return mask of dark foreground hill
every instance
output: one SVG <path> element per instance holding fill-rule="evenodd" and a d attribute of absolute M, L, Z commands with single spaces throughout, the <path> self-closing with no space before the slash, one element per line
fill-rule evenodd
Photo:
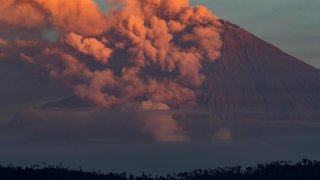
<path fill-rule="evenodd" d="M 91 172 L 85 172 L 81 170 L 70 170 L 60 166 L 54 167 L 37 168 L 37 166 L 26 168 L 7 166 L 9 167 L 0 167 L 0 179 L 3 180 L 197 180 L 204 180 L 208 179 L 217 180 L 320 180 L 320 162 L 318 161 L 303 160 L 295 164 L 289 163 L 291 162 L 282 161 L 265 164 L 259 164 L 255 167 L 248 167 L 244 169 L 240 166 L 223 168 L 203 170 L 200 169 L 188 172 L 169 174 L 165 176 L 159 176 L 155 177 L 151 175 L 142 174 L 141 176 L 128 175 L 125 173 L 114 173 L 104 174 L 95 171 Z"/>
<path fill-rule="evenodd" d="M 223 21 L 225 28 L 225 32 L 223 36 L 223 40 L 222 57 L 213 63 L 205 66 L 205 73 L 208 77 L 204 86 L 202 96 L 199 102 L 204 106 L 208 107 L 214 111 L 219 112 L 259 111 L 260 112 L 297 112 L 316 111 L 320 110 L 320 74 L 319 70 L 287 54 L 270 44 L 258 38 L 241 28 L 228 22 Z"/>

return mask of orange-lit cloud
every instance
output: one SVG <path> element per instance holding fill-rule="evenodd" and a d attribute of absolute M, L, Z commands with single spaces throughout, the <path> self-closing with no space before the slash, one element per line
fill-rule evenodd
<path fill-rule="evenodd" d="M 0 25 L 5 28 L 0 29 L 0 52 L 2 59 L 9 61 L 20 59 L 24 63 L 48 75 L 51 79 L 60 83 L 63 87 L 82 99 L 96 106 L 111 107 L 130 102 L 152 101 L 165 104 L 172 108 L 190 105 L 196 105 L 196 98 L 199 90 L 206 78 L 202 71 L 204 62 L 212 62 L 219 58 L 222 45 L 221 34 L 223 30 L 218 17 L 202 6 L 196 7 L 189 6 L 188 0 L 122 0 L 118 1 L 112 0 L 108 1 L 110 7 L 108 12 L 101 12 L 93 0 L 76 0 L 72 1 L 60 0 L 0 0 Z M 60 36 L 58 42 L 49 42 L 40 36 L 36 39 L 33 33 L 46 31 L 53 28 Z M 1 35 L 5 31 L 10 33 L 10 38 Z M 19 31 L 25 32 L 29 35 L 21 37 Z"/>
<path fill-rule="evenodd" d="M 3 31 L 15 29 L 16 30 L 23 29 L 21 30 L 36 29 L 43 29 L 47 27 L 52 27 L 63 32 L 73 32 L 85 35 L 95 35 L 103 33 L 106 29 L 107 21 L 104 16 L 100 11 L 97 5 L 91 0 L 76 0 L 72 1 L 58 0 L 0 0 L 0 23 Z"/>
<path fill-rule="evenodd" d="M 44 16 L 44 12 L 42 12 L 33 1 L 5 0 L 0 0 L 0 21 L 1 27 L 5 27 L 0 31 L 6 30 L 4 29 L 9 27 L 14 28 L 35 28 L 43 26 L 46 24 L 46 17 Z"/>
<path fill-rule="evenodd" d="M 108 64 L 108 61 L 112 53 L 112 49 L 105 47 L 105 45 L 101 42 L 94 38 L 85 38 L 81 36 L 74 33 L 71 33 L 66 36 L 65 41 L 68 44 L 80 52 L 87 55 L 92 56 L 94 57 L 96 61 L 100 62 L 105 65 Z"/>

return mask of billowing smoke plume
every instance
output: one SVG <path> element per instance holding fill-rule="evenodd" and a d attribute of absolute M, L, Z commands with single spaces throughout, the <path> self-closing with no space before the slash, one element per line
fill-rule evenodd
<path fill-rule="evenodd" d="M 12 30 L 20 31 L 22 32 L 28 30 L 31 35 L 36 30 L 40 31 L 46 28 L 51 27 L 63 32 L 71 32 L 80 33 L 86 35 L 97 35 L 103 33 L 107 26 L 107 22 L 103 14 L 99 10 L 98 6 L 91 0 L 74 0 L 70 1 L 56 0 L 0 0 L 0 22 L 1 28 L 0 32 L 12 32 Z"/>
<path fill-rule="evenodd" d="M 108 0 L 108 12 L 102 12 L 93 0 L 0 0 L 0 23 L 1 27 L 0 58 L 16 62 L 21 61 L 46 72 L 51 79 L 61 83 L 79 97 L 95 105 L 107 107 L 129 102 L 151 101 L 164 103 L 172 107 L 178 107 L 184 104 L 196 104 L 195 98 L 206 77 L 201 72 L 204 62 L 215 61 L 220 55 L 221 42 L 220 37 L 222 29 L 219 19 L 204 7 L 190 7 L 188 0 Z M 51 42 L 45 39 L 42 35 L 53 29 L 59 34 L 59 42 Z"/>
<path fill-rule="evenodd" d="M 162 110 L 161 107 L 168 109 L 184 106 L 193 106 L 198 105 L 196 99 L 200 92 L 201 87 L 206 77 L 202 72 L 203 65 L 214 61 L 220 57 L 220 50 L 222 46 L 221 35 L 223 28 L 218 18 L 203 6 L 190 7 L 188 0 L 106 0 L 108 10 L 104 12 L 91 0 L 0 0 L 0 60 L 17 65 L 24 71 L 35 76 L 43 76 L 58 84 L 92 106 L 98 106 L 107 108 L 116 107 L 120 105 L 133 103 L 141 105 L 140 110 Z M 179 141 L 184 141 L 188 139 L 184 132 L 170 115 L 163 115 L 156 118 L 146 116 L 141 118 L 143 122 L 145 131 L 152 133 L 156 139 L 164 142 Z"/>

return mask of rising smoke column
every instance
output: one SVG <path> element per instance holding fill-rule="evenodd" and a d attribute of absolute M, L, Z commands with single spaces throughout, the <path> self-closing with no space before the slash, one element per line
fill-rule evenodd
<path fill-rule="evenodd" d="M 109 1 L 110 10 L 106 13 L 100 12 L 96 4 L 90 0 L 73 1 L 55 0 L 1 0 L 0 10 L 0 24 L 3 25 L 2 34 L 12 29 L 24 31 L 31 30 L 30 36 L 2 38 L 2 56 L 17 56 L 35 66 L 39 66 L 47 70 L 49 76 L 53 79 L 62 82 L 66 87 L 71 89 L 77 96 L 99 106 L 111 106 L 127 102 L 148 100 L 165 103 L 173 107 L 177 107 L 184 103 L 195 103 L 196 92 L 206 78 L 201 72 L 204 61 L 215 61 L 220 55 L 220 49 L 222 45 L 220 34 L 222 30 L 219 18 L 213 15 L 204 7 L 190 7 L 188 1 L 184 0 L 173 1 L 169 0 L 135 0 Z M 51 43 L 39 38 L 29 39 L 33 32 L 40 32 L 50 28 L 53 28 L 60 33 L 60 39 L 58 43 Z M 10 55 L 6 55 L 9 51 L 3 46 L 5 41 L 17 50 Z M 17 39 L 30 43 L 25 48 L 17 44 Z M 36 44 L 47 44 L 40 47 Z"/>
<path fill-rule="evenodd" d="M 52 80 L 61 84 L 61 86 L 83 100 L 93 105 L 107 108 L 134 102 L 151 102 L 163 104 L 171 108 L 177 108 L 183 105 L 197 105 L 196 98 L 206 77 L 201 71 L 205 62 L 209 63 L 214 61 L 220 57 L 220 50 L 222 46 L 221 35 L 223 29 L 218 17 L 202 6 L 194 7 L 189 6 L 188 0 L 106 0 L 109 8 L 107 12 L 102 12 L 92 0 L 0 0 L 0 60 L 16 63 L 22 63 L 23 67 L 28 66 L 36 72 L 40 69 Z M 43 35 L 53 29 L 59 36 L 57 42 L 52 42 L 45 39 Z"/>

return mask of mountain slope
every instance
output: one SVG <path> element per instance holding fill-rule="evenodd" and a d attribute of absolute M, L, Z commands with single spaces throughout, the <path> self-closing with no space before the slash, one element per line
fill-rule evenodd
<path fill-rule="evenodd" d="M 219 112 L 259 111 L 266 112 L 292 112 L 299 111 L 299 112 L 320 110 L 320 75 L 319 70 L 285 53 L 273 46 L 256 37 L 239 27 L 228 22 L 223 22 L 226 30 L 223 38 L 224 44 L 222 51 L 222 57 L 214 63 L 206 65 L 204 72 L 208 77 L 204 85 L 204 89 L 202 95 L 199 100 L 201 105 L 207 106 L 214 111 Z"/>

